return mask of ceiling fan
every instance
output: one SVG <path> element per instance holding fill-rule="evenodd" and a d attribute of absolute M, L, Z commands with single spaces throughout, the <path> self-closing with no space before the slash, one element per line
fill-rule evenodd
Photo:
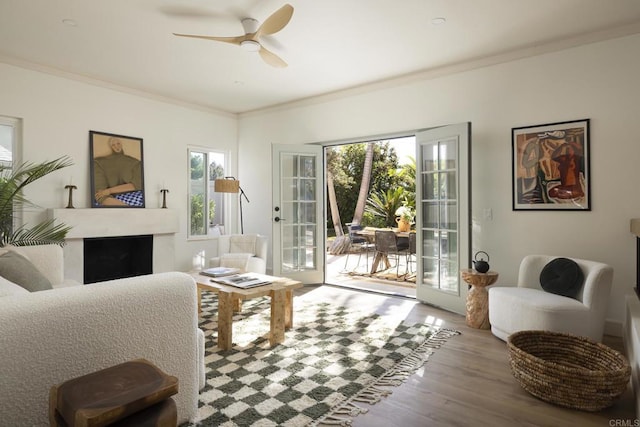
<path fill-rule="evenodd" d="M 172 33 L 177 36 L 195 38 L 218 41 L 238 45 L 248 51 L 257 51 L 265 62 L 273 67 L 284 68 L 288 64 L 275 54 L 264 47 L 260 42 L 259 38 L 264 35 L 271 35 L 283 29 L 289 22 L 293 13 L 293 7 L 287 3 L 270 16 L 260 25 L 257 20 L 250 18 L 245 18 L 241 20 L 245 33 L 244 35 L 233 37 L 222 37 L 182 34 Z"/>

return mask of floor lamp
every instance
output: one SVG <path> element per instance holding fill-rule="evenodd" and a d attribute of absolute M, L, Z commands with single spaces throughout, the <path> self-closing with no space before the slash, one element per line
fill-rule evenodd
<path fill-rule="evenodd" d="M 243 234 L 243 215 L 242 198 L 244 197 L 249 204 L 249 200 L 242 188 L 240 186 L 239 180 L 232 176 L 227 176 L 222 179 L 216 179 L 214 182 L 214 191 L 224 193 L 240 193 L 240 208 L 241 230 L 241 234 Z"/>

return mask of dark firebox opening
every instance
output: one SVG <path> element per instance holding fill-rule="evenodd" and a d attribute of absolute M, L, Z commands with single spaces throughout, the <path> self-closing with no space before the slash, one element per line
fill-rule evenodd
<path fill-rule="evenodd" d="M 153 235 L 141 235 L 139 236 L 129 236 L 98 238 L 84 238 L 84 283 L 87 284 L 116 279 L 143 275 L 152 273 L 153 249 Z"/>

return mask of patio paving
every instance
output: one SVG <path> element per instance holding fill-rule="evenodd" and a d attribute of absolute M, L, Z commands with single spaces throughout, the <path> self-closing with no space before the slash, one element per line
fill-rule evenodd
<path fill-rule="evenodd" d="M 393 295 L 397 295 L 415 298 L 416 292 L 415 273 L 407 275 L 403 274 L 406 270 L 406 266 L 405 257 L 401 256 L 399 270 L 400 276 L 396 275 L 396 265 L 392 263 L 392 267 L 388 269 L 380 271 L 372 275 L 367 270 L 367 266 L 364 253 L 358 265 L 358 254 L 350 254 L 348 258 L 348 264 L 344 265 L 347 261 L 347 254 L 334 255 L 326 252 L 326 272 L 325 283 L 334 285 L 347 287 Z M 370 253 L 368 261 L 368 268 L 371 268 L 374 253 Z M 415 270 L 415 264 L 411 267 Z"/>

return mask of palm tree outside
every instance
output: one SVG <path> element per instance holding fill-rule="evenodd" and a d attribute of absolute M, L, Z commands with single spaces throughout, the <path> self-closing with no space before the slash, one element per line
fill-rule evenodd
<path fill-rule="evenodd" d="M 396 220 L 396 211 L 402 207 L 407 207 L 415 212 L 415 137 L 401 138 L 326 147 L 328 197 L 327 228 L 328 251 L 327 265 L 339 263 L 328 258 L 334 256 L 340 256 L 348 246 L 348 236 L 345 232 L 345 225 L 350 223 L 379 228 L 397 227 Z M 335 274 L 330 266 L 327 270 L 327 276 Z M 327 277 L 328 281 L 335 279 Z"/>

